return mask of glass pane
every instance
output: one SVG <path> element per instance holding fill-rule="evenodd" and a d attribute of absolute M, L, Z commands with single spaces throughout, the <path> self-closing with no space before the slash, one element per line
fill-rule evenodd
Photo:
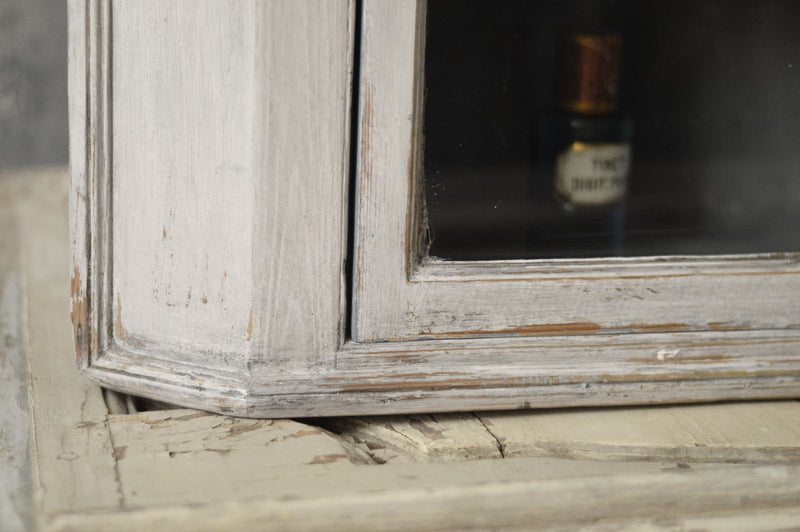
<path fill-rule="evenodd" d="M 452 259 L 565 258 L 800 251 L 800 3 L 795 0 L 550 0 L 428 0 L 425 63 L 425 193 L 433 242 L 430 255 Z"/>

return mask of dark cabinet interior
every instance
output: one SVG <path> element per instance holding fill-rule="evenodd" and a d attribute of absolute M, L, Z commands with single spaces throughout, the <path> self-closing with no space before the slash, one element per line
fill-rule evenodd
<path fill-rule="evenodd" d="M 432 236 L 431 255 L 449 259 L 565 258 L 791 252 L 800 251 L 800 33 L 800 2 L 789 0 L 678 0 L 674 1 L 598 0 L 535 1 L 519 0 L 428 0 L 425 59 L 424 176 L 428 220 Z M 589 217 L 582 228 L 551 232 L 557 237 L 541 240 L 542 229 L 557 212 L 549 193 L 536 184 L 552 179 L 552 170 L 538 149 L 548 132 L 547 115 L 553 107 L 556 45 L 560 33 L 589 30 L 618 31 L 623 40 L 619 78 L 619 109 L 633 119 L 632 163 L 617 228 L 608 229 Z M 606 231 L 618 231 L 616 241 Z"/>

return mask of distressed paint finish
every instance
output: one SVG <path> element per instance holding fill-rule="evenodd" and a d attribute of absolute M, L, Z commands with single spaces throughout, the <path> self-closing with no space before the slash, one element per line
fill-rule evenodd
<path fill-rule="evenodd" d="M 112 1 L 113 157 L 112 174 L 112 274 L 114 339 L 121 346 L 142 344 L 157 350 L 170 350 L 179 358 L 191 361 L 209 353 L 204 363 L 241 369 L 250 354 L 247 329 L 248 319 L 254 300 L 252 284 L 254 263 L 247 260 L 253 247 L 252 220 L 256 209 L 255 182 L 260 176 L 255 161 L 260 142 L 254 130 L 256 96 L 254 64 L 256 32 L 255 1 L 237 0 L 192 2 L 169 0 L 145 7 L 136 2 Z"/>
<path fill-rule="evenodd" d="M 341 418 L 325 421 L 325 425 L 341 437 L 358 446 L 380 463 L 446 462 L 472 460 L 529 457 L 567 458 L 577 460 L 676 462 L 688 470 L 688 464 L 709 463 L 797 463 L 800 454 L 800 401 L 784 401 L 598 409 L 560 409 L 556 410 Z"/>
<path fill-rule="evenodd" d="M 346 418 L 336 419 L 325 424 L 341 437 L 361 449 L 379 463 L 446 462 L 487 459 L 500 459 L 504 456 L 497 440 L 478 416 L 471 413 L 454 413 L 448 414 Z"/>
<path fill-rule="evenodd" d="M 350 141 L 350 105 L 354 64 L 355 0 L 327 0 L 314 2 L 280 1 L 258 2 L 257 20 L 260 30 L 256 70 L 258 82 L 258 164 L 260 176 L 256 186 L 257 212 L 253 222 L 255 248 L 253 288 L 257 296 L 253 314 L 253 368 L 262 367 L 271 373 L 292 372 L 309 373 L 331 368 L 335 363 L 337 349 L 344 343 L 347 302 L 344 264 L 347 260 L 347 206 Z"/>
<path fill-rule="evenodd" d="M 797 463 L 800 457 L 800 401 L 752 402 L 711 405 L 684 405 L 638 408 L 556 410 L 536 413 L 516 412 L 481 414 L 481 419 L 501 445 L 505 457 L 534 456 L 547 456 L 582 460 L 655 461 L 686 463 Z"/>
<path fill-rule="evenodd" d="M 87 379 L 70 379 L 77 374 L 70 347 L 73 333 L 66 312 L 69 307 L 67 296 L 69 269 L 69 226 L 67 222 L 68 182 L 64 169 L 59 168 L 25 175 L 26 188 L 15 195 L 14 200 L 19 227 L 25 289 L 25 306 L 24 319 L 27 327 L 28 391 L 30 400 L 31 448 L 34 472 L 33 486 L 36 528 L 45 528 L 48 520 L 43 517 L 71 511 L 87 511 L 119 507 L 120 497 L 106 418 L 107 412 L 100 388 Z"/>
<path fill-rule="evenodd" d="M 319 474 L 330 474 L 373 462 L 368 456 L 338 437 L 315 427 L 291 420 L 250 420 L 227 417 L 189 410 L 170 410 L 109 417 L 109 422 L 118 470 L 122 480 L 124 506 L 132 508 L 184 503 L 188 492 L 196 504 L 209 504 L 217 502 L 222 494 L 232 500 L 251 498 L 271 494 L 278 479 L 307 467 Z M 170 471 L 153 484 L 152 472 L 158 470 Z M 193 491 L 192 486 L 204 486 L 204 490 Z"/>
<path fill-rule="evenodd" d="M 267 366 L 277 373 L 331 365 L 342 341 L 346 306 L 344 265 L 347 236 L 347 157 L 349 153 L 349 104 L 353 63 L 354 3 L 232 0 L 226 2 L 170 0 L 153 6 L 107 0 L 77 0 L 70 3 L 71 22 L 72 250 L 72 314 L 75 343 L 83 370 L 103 380 L 112 364 L 121 363 L 129 374 L 143 376 L 129 361 L 165 376 L 172 372 L 184 375 L 173 385 L 224 397 L 202 399 L 207 408 L 242 410 L 234 405 L 245 393 L 251 367 Z M 119 389 L 127 389 L 124 376 L 111 376 Z"/>
<path fill-rule="evenodd" d="M 33 507 L 31 477 L 31 462 L 29 452 L 29 422 L 27 388 L 27 372 L 25 354 L 23 296 L 17 221 L 12 208 L 13 201 L 2 186 L 6 177 L 0 174 L 0 258 L 0 406 L 0 491 L 0 530 L 4 532 L 21 532 L 32 529 Z"/>
<path fill-rule="evenodd" d="M 249 417 L 375 414 L 794 397 L 800 382 L 800 314 L 792 295 L 799 291 L 797 256 L 486 263 L 446 263 L 421 257 L 423 226 L 411 177 L 421 158 L 419 61 L 424 35 L 419 21 L 425 3 L 364 1 L 360 98 L 357 209 L 353 319 L 358 339 L 395 342 L 354 342 L 346 339 L 347 195 L 350 96 L 353 66 L 354 2 L 167 0 L 154 7 L 109 0 L 74 0 L 70 3 L 72 178 L 70 206 L 73 335 L 83 371 L 107 387 L 191 407 Z"/>
<path fill-rule="evenodd" d="M 91 259 L 91 215 L 88 204 L 89 177 L 94 158 L 91 154 L 95 143 L 89 141 L 96 138 L 91 102 L 97 101 L 97 95 L 89 92 L 98 85 L 89 81 L 93 71 L 90 66 L 96 59 L 92 54 L 96 50 L 87 34 L 91 12 L 86 0 L 74 0 L 68 3 L 69 50 L 69 121 L 70 177 L 71 191 L 68 199 L 70 215 L 69 220 L 71 253 L 70 302 L 70 313 L 73 326 L 73 340 L 77 357 L 84 368 L 87 364 L 90 350 L 89 341 L 92 329 L 89 323 L 89 304 L 88 299 L 89 263 Z"/>
<path fill-rule="evenodd" d="M 388 5 L 378 0 L 365 0 L 362 47 L 360 145 L 357 182 L 356 248 L 353 337 L 362 342 L 424 338 L 457 338 L 500 335 L 576 334 L 713 330 L 715 324 L 725 323 L 732 329 L 778 329 L 797 326 L 800 307 L 796 294 L 800 293 L 800 256 L 796 254 L 726 257 L 676 257 L 623 259 L 458 262 L 419 258 L 423 244 L 422 176 L 420 161 L 422 146 L 420 92 L 424 47 L 420 45 L 424 31 L 424 0 L 401 0 Z"/>
<path fill-rule="evenodd" d="M 353 428 L 339 436 L 307 424 L 283 420 L 248 420 L 184 410 L 111 415 L 100 387 L 76 373 L 69 344 L 72 331 L 66 317 L 68 276 L 67 193 L 64 169 L 26 175 L 26 186 L 12 197 L 21 233 L 23 291 L 29 371 L 34 505 L 33 531 L 205 530 L 461 530 L 471 527 L 514 529 L 650 529 L 789 530 L 800 524 L 800 468 L 796 465 L 798 402 L 611 410 L 443 415 L 338 421 Z M 378 361 L 376 374 L 393 365 L 440 364 L 458 340 L 424 342 L 413 352 L 399 352 L 400 344 L 350 347 L 340 353 L 352 371 L 362 370 L 337 386 L 369 381 L 365 368 L 370 359 Z M 650 357 L 651 365 L 698 370 L 703 362 L 685 339 L 676 351 Z M 316 383 L 277 382 L 277 392 L 301 402 Z M 547 338 L 541 354 L 577 346 L 575 338 Z M 753 332 L 735 332 L 718 349 L 757 342 Z M 388 411 L 392 394 L 378 393 L 361 396 Z M 170 393 L 184 393 L 191 385 L 170 373 Z M 436 406 L 424 393 L 414 400 L 409 393 L 398 404 Z M 753 461 L 758 465 L 702 464 L 710 456 L 729 461 Z M 402 379 L 424 382 L 424 374 L 400 376 L 398 368 L 383 380 Z M 687 462 L 619 462 L 619 458 L 643 460 L 687 458 Z M 684 382 L 661 384 L 686 394 L 691 388 Z M 455 391 L 448 399 L 471 402 L 465 390 Z M 759 356 L 762 364 L 781 365 L 780 357 Z M 705 333 L 690 333 L 700 354 Z M 528 353 L 529 345 L 508 345 L 509 352 Z M 486 354 L 485 346 L 473 346 L 473 361 Z M 647 352 L 629 339 L 628 354 Z M 167 378 L 150 367 L 145 380 Z M 594 460 L 552 458 L 560 452 Z M 339 394 L 326 393 L 319 404 L 324 405 Z M 794 340 L 785 336 L 771 340 L 791 345 Z M 740 370 L 747 366 L 746 356 L 741 355 Z M 395 454 L 380 453 L 379 445 Z"/>

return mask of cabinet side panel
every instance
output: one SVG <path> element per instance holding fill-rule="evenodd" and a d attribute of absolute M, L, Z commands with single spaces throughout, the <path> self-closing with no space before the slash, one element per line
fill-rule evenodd
<path fill-rule="evenodd" d="M 116 343 L 129 347 L 145 346 L 148 351 L 167 351 L 177 358 L 209 366 L 240 367 L 246 359 L 252 334 L 252 224 L 255 183 L 259 176 L 253 166 L 255 3 L 251 0 L 169 0 L 150 3 L 116 1 L 112 2 L 113 84 L 113 156 L 112 201 L 113 280 L 112 323 Z"/>

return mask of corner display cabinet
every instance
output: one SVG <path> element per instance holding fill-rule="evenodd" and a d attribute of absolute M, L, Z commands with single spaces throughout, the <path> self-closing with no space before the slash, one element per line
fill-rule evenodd
<path fill-rule="evenodd" d="M 88 376 L 112 389 L 205 410 L 254 417 L 317 416 L 707 401 L 800 397 L 800 35 L 800 3 L 707 0 L 648 3 L 631 0 L 502 1 L 452 0 L 70 0 L 71 310 L 79 368 Z M 587 172 L 587 182 L 559 189 L 563 172 Z M 598 178 L 613 180 L 615 193 L 597 196 Z M 594 176 L 589 153 L 608 158 Z M 612 96 L 614 108 L 574 105 L 595 103 Z"/>

